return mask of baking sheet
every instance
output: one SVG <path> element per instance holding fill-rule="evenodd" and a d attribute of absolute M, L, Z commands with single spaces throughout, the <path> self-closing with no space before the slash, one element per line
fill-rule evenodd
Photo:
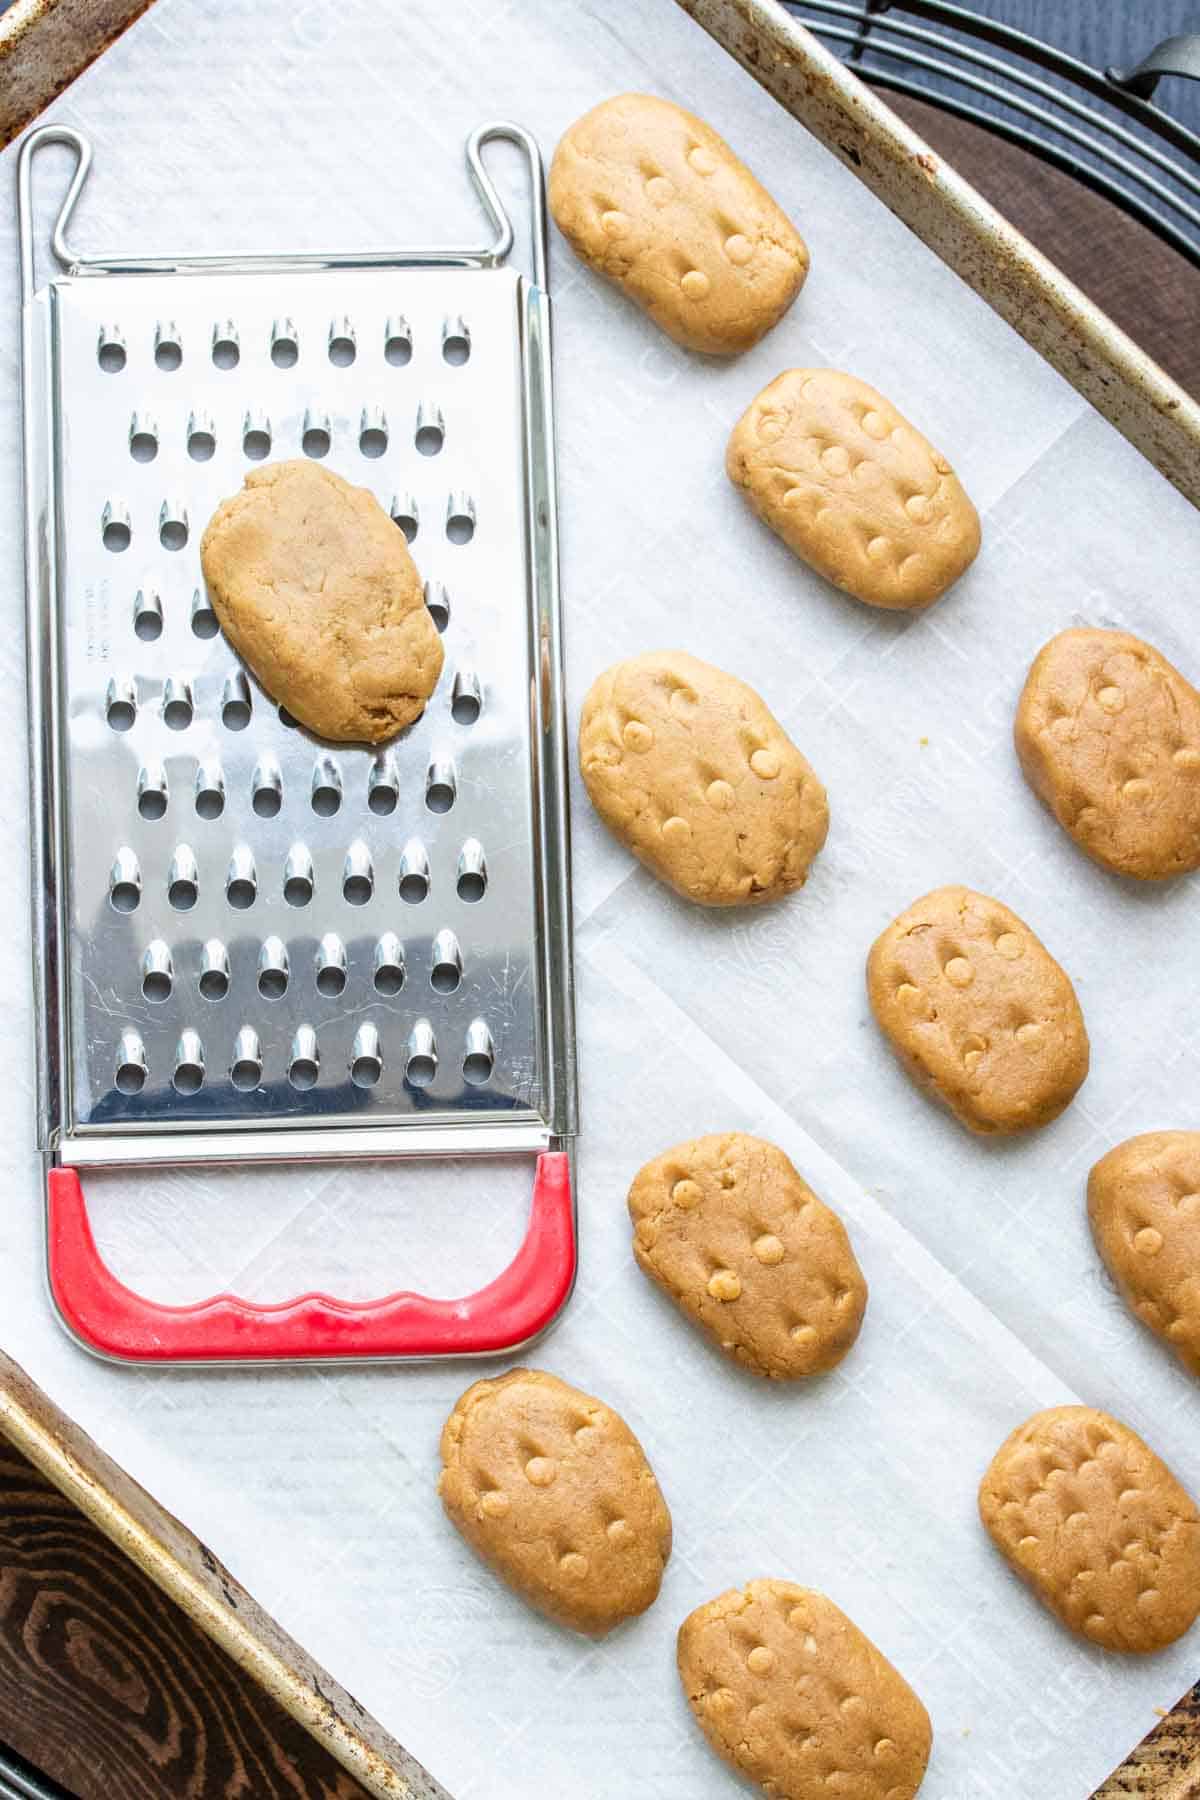
<path fill-rule="evenodd" d="M 1197 1390 L 1114 1299 L 1089 1243 L 1082 1194 L 1089 1162 L 1133 1131 L 1197 1122 L 1196 882 L 1134 889 L 1085 862 L 1020 781 L 1008 732 L 1027 661 L 1053 631 L 1080 621 L 1134 628 L 1197 675 L 1190 577 L 1200 555 L 1197 515 L 1150 467 L 667 0 L 500 4 L 162 0 L 50 111 L 92 134 L 97 160 L 76 233 L 86 248 L 223 250 L 476 237 L 460 145 L 481 119 L 511 115 L 551 146 L 572 117 L 610 92 L 647 87 L 704 112 L 764 177 L 809 238 L 814 270 L 794 310 L 761 347 L 725 368 L 688 358 L 553 245 L 569 689 L 574 717 L 590 678 L 618 655 L 679 644 L 755 683 L 830 788 L 831 837 L 803 894 L 769 911 L 708 915 L 670 897 L 605 836 L 576 786 L 575 833 L 582 1094 L 580 1287 L 562 1325 L 531 1359 L 613 1402 L 643 1439 L 675 1514 L 676 1547 L 657 1606 L 597 1647 L 542 1622 L 489 1578 L 446 1525 L 433 1495 L 438 1428 L 472 1368 L 150 1373 L 92 1362 L 58 1331 L 41 1288 L 41 1203 L 34 1145 L 22 766 L 12 733 L 0 875 L 0 986 L 10 1019 L 0 1103 L 0 1340 L 103 1445 L 199 1533 L 251 1589 L 462 1800 L 545 1794 L 693 1800 L 742 1791 L 702 1746 L 673 1673 L 673 1634 L 688 1609 L 733 1582 L 778 1573 L 825 1589 L 897 1662 L 931 1708 L 937 1741 L 922 1800 L 1082 1800 L 1200 1670 L 1200 1638 L 1136 1663 L 1108 1656 L 1065 1635 L 1008 1573 L 976 1523 L 975 1484 L 1000 1438 L 1033 1408 L 1079 1398 L 1124 1416 L 1200 1491 Z M 268 1299 L 319 1283 L 354 1298 L 403 1284 L 457 1292 L 489 1277 L 517 1247 L 528 1201 L 528 1167 L 460 1164 L 445 1168 L 92 1176 L 96 1235 L 120 1275 L 162 1300 L 196 1299 L 223 1284 Z M 863 1336 L 839 1371 L 801 1389 L 761 1385 L 714 1355 L 633 1268 L 623 1196 L 640 1161 L 681 1137 L 721 1127 L 771 1136 L 846 1219 L 872 1292 Z M 756 391 L 785 365 L 838 363 L 877 383 L 951 456 L 984 515 L 985 552 L 949 598 L 920 620 L 880 616 L 825 588 L 748 515 L 721 472 L 726 431 Z M 865 1005 L 861 963 L 875 933 L 912 898 L 945 880 L 994 891 L 1037 928 L 1074 977 L 1093 1039 L 1093 1075 L 1066 1117 L 1026 1142 L 976 1143 L 915 1093 L 880 1044 Z M 2 670 L 15 720 L 23 696 L 16 332 L 3 333 Z M 15 230 L 3 209 L 0 304 L 15 318 Z M 341 473 L 402 487 L 394 453 Z M 60 188 L 42 182 L 43 242 Z M 405 373 L 380 368 L 382 403 Z"/>

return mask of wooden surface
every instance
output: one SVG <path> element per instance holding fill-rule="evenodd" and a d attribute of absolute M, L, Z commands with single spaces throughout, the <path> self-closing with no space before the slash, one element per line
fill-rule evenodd
<path fill-rule="evenodd" d="M 0 1738 L 82 1800 L 159 1800 L 184 1795 L 190 1800 L 274 1800 L 367 1800 L 367 1792 L 279 1706 L 262 1692 L 19 1453 L 0 1438 Z"/>

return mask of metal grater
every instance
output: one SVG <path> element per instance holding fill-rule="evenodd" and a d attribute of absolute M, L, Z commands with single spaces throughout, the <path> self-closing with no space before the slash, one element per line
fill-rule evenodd
<path fill-rule="evenodd" d="M 41 1032 L 39 1111 L 48 1170 L 50 1287 L 68 1328 L 103 1355 L 161 1360 L 480 1354 L 529 1340 L 559 1311 L 573 1284 L 575 1080 L 566 776 L 544 194 L 540 152 L 523 128 L 498 123 L 471 135 L 467 165 L 497 235 L 489 248 L 243 258 L 79 258 L 64 237 L 92 158 L 84 135 L 57 125 L 30 133 L 19 156 L 36 993 Z M 275 1308 L 225 1297 L 180 1309 L 154 1306 L 119 1285 L 96 1255 L 77 1171 L 101 1165 L 500 1153 L 538 1156 L 530 1232 L 515 1264 L 480 1294 L 449 1302 L 400 1293 L 363 1307 L 312 1294 Z M 379 750 L 321 743 L 269 699 L 220 635 L 202 581 L 197 545 L 208 518 L 257 462 L 306 455 L 371 488 L 410 542 L 445 649 L 444 674 L 421 720 Z M 32 159 L 49 142 L 71 146 L 78 159 L 51 241 L 63 273 L 34 291 Z M 533 280 L 506 266 L 513 230 L 482 160 L 483 145 L 502 137 L 525 152 L 532 191 Z"/>

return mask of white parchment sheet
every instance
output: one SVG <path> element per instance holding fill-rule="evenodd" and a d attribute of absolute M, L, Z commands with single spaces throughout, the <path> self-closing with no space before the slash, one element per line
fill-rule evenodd
<path fill-rule="evenodd" d="M 609 839 L 575 789 L 581 1092 L 581 1281 L 567 1317 L 534 1360 L 617 1405 L 643 1439 L 673 1509 L 677 1547 L 652 1612 L 595 1647 L 539 1620 L 480 1568 L 444 1521 L 434 1493 L 439 1425 L 473 1368 L 150 1374 L 95 1363 L 59 1333 L 41 1289 L 41 1198 L 34 1150 L 21 719 L 23 685 L 13 208 L 2 214 L 3 515 L 0 656 L 11 720 L 0 858 L 0 971 L 7 1078 L 0 1086 L 0 1341 L 125 1465 L 205 1538 L 270 1609 L 461 1799 L 703 1800 L 740 1791 L 703 1745 L 676 1683 L 673 1636 L 686 1611 L 731 1583 L 775 1573 L 825 1589 L 894 1659 L 927 1701 L 937 1731 L 928 1800 L 1082 1800 L 1200 1671 L 1200 1635 L 1146 1662 L 1111 1658 L 1066 1635 L 1004 1568 L 976 1521 L 975 1484 L 999 1440 L 1033 1408 L 1077 1398 L 1111 1408 L 1150 1438 L 1194 1492 L 1200 1489 L 1198 1392 L 1112 1296 L 1089 1242 L 1082 1198 L 1087 1167 L 1108 1145 L 1145 1128 L 1197 1125 L 1196 882 L 1137 889 L 1090 866 L 1019 779 L 1010 741 L 1011 714 L 1029 659 L 1069 623 L 1123 624 L 1146 635 L 1194 678 L 1200 523 L 1188 504 L 668 0 L 338 0 L 161 0 L 50 112 L 89 131 L 97 158 L 75 233 L 93 249 L 217 251 L 471 239 L 479 234 L 460 146 L 476 122 L 509 115 L 535 130 L 548 152 L 570 119 L 609 93 L 645 87 L 693 106 L 730 138 L 805 231 L 814 269 L 794 310 L 755 352 L 720 368 L 687 356 L 553 245 L 565 589 L 572 725 L 589 680 L 617 656 L 682 645 L 759 688 L 829 786 L 833 827 L 805 892 L 770 911 L 709 914 L 674 900 Z M 162 1299 L 197 1298 L 223 1285 L 271 1299 L 320 1283 L 353 1297 L 406 1285 L 461 1292 L 495 1273 L 522 1236 L 528 1175 L 461 1166 L 435 1171 L 197 1173 L 90 1182 L 100 1245 L 124 1278 Z M 772 1137 L 846 1219 L 872 1291 L 861 1341 L 838 1372 L 806 1387 L 772 1387 L 728 1367 L 636 1272 L 623 1197 L 640 1161 L 684 1136 L 739 1127 Z M 833 593 L 751 518 L 722 475 L 726 431 L 760 387 L 785 366 L 839 364 L 880 385 L 952 458 L 984 515 L 984 553 L 952 594 L 922 619 L 886 617 Z M 1064 1119 L 1022 1142 L 979 1143 L 916 1094 L 878 1039 L 864 999 L 863 958 L 874 935 L 910 899 L 948 880 L 995 892 L 1031 923 L 1074 977 L 1093 1039 L 1093 1074 Z M 398 487 L 398 439 L 374 485 Z"/>

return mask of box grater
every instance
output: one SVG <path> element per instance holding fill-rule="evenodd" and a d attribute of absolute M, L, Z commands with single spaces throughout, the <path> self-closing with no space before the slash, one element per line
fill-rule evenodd
<path fill-rule="evenodd" d="M 496 236 L 489 248 L 241 257 L 78 257 L 65 236 L 92 158 L 86 137 L 61 125 L 31 132 L 19 155 L 35 961 L 41 1141 L 47 1165 L 48 1280 L 62 1319 L 84 1345 L 110 1357 L 159 1361 L 433 1356 L 506 1350 L 544 1330 L 568 1298 L 576 1265 L 572 1148 L 576 1114 L 567 801 L 544 186 L 538 146 L 520 126 L 491 124 L 469 138 L 467 165 Z M 79 1177 L 93 1166 L 498 1154 L 536 1156 L 529 1230 L 513 1264 L 482 1291 L 453 1301 L 397 1292 L 363 1305 L 311 1293 L 277 1306 L 224 1296 L 181 1308 L 154 1305 L 118 1282 L 96 1253 Z M 300 728 L 254 681 L 220 634 L 202 582 L 197 544 L 209 516 L 258 461 L 308 455 L 372 490 L 409 540 L 446 653 L 442 678 L 421 720 L 379 749 L 324 744 Z M 50 243 L 62 272 L 35 291 L 31 166 L 41 145 L 66 144 L 78 159 Z M 520 147 L 530 174 L 533 279 L 507 266 L 513 230 L 482 157 L 497 138 Z"/>

